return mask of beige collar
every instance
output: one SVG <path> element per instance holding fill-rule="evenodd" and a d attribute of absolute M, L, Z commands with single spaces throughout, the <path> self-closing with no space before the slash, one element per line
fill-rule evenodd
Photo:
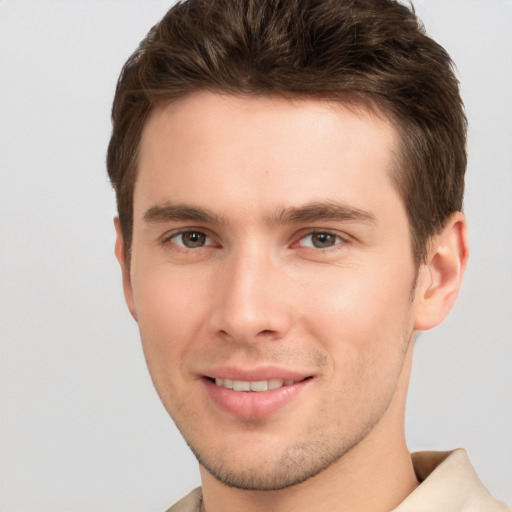
<path fill-rule="evenodd" d="M 469 460 L 466 452 L 462 449 L 458 449 L 451 452 L 419 452 L 412 454 L 413 465 L 420 484 L 393 512 L 431 512 L 435 511 L 452 512 L 469 512 L 479 510 L 487 512 L 510 512 L 512 509 L 492 497 L 479 479 Z"/>
<path fill-rule="evenodd" d="M 421 483 L 393 512 L 512 512 L 512 508 L 493 498 L 481 482 L 472 466 L 466 453 L 463 449 L 458 449 L 451 452 L 420 452 L 412 454 L 412 459 L 417 478 Z M 179 502 L 169 509 L 168 512 L 204 512 L 201 488 L 197 488 Z"/>

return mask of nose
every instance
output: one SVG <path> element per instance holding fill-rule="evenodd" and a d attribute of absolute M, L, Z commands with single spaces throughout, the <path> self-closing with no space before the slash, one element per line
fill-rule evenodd
<path fill-rule="evenodd" d="M 211 316 L 212 327 L 216 335 L 225 340 L 242 344 L 281 339 L 288 333 L 292 322 L 292 316 L 290 296 L 291 290 L 286 284 L 286 271 L 267 251 L 254 247 L 232 255 L 225 260 L 216 280 L 217 285 L 215 306 Z"/>

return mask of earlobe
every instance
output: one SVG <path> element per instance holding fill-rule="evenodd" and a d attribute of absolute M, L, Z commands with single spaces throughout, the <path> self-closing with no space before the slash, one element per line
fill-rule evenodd
<path fill-rule="evenodd" d="M 122 275 L 123 289 L 126 303 L 131 314 L 137 322 L 137 319 L 133 297 L 133 292 L 131 283 L 130 270 L 129 264 L 126 260 L 126 255 L 123 235 L 119 218 L 114 218 L 114 222 L 116 233 L 115 254 L 121 268 Z"/>
<path fill-rule="evenodd" d="M 456 212 L 448 220 L 442 232 L 434 236 L 429 245 L 429 251 L 425 262 L 420 267 L 416 291 L 415 330 L 428 330 L 440 324 L 452 309 L 460 289 L 469 254 L 466 219 L 461 212 Z"/>

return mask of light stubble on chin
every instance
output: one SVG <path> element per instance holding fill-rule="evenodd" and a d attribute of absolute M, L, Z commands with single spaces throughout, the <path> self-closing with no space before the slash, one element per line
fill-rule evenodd
<path fill-rule="evenodd" d="M 391 404 L 409 344 L 414 342 L 414 335 L 410 322 L 403 334 L 403 341 L 397 353 L 397 366 L 398 374 L 390 377 L 396 382 L 388 390 L 387 396 L 380 396 L 372 405 L 366 404 L 367 409 L 363 414 L 365 422 L 360 415 L 358 428 L 349 420 L 345 427 L 345 433 L 335 426 L 325 429 L 321 419 L 330 417 L 329 411 L 321 411 L 315 423 L 303 437 L 294 444 L 280 447 L 281 451 L 267 457 L 267 460 L 257 459 L 241 464 L 236 463 L 236 452 L 240 447 L 234 445 L 220 453 L 210 453 L 199 446 L 205 439 L 197 443 L 187 435 L 188 429 L 184 428 L 186 423 L 195 423 L 191 417 L 182 425 L 176 420 L 181 417 L 181 413 L 171 414 L 177 426 L 200 465 L 204 468 L 218 481 L 230 487 L 250 491 L 279 491 L 300 484 L 322 472 L 341 459 L 363 441 L 383 417 Z M 240 426 L 249 436 L 265 429 L 265 420 L 240 419 Z M 264 360 L 292 360 L 297 357 L 296 353 L 284 354 L 281 350 L 278 354 L 252 354 L 256 360 L 260 357 Z M 325 368 L 328 364 L 326 355 L 320 352 L 316 352 L 310 355 L 311 361 L 319 368 Z M 418 274 L 416 273 L 412 283 L 409 301 L 413 304 Z M 253 351 L 260 352 L 261 348 L 251 347 Z M 196 424 L 195 429 L 201 428 Z"/>
<path fill-rule="evenodd" d="M 221 454 L 211 454 L 207 456 L 187 441 L 189 446 L 199 462 L 215 479 L 229 487 L 251 491 L 279 491 L 300 484 L 324 471 L 339 460 L 366 438 L 385 413 L 393 397 L 389 396 L 378 404 L 373 404 L 377 410 L 373 410 L 368 414 L 366 423 L 359 426 L 354 433 L 354 427 L 347 425 L 346 434 L 336 429 L 321 432 L 319 423 L 314 424 L 301 440 L 290 446 L 283 446 L 282 451 L 264 460 L 255 458 L 254 463 L 237 464 L 233 461 L 237 458 L 230 455 L 231 451 L 236 452 L 238 446 L 233 446 L 231 450 L 226 450 Z M 258 421 L 244 420 L 244 425 L 247 435 L 251 436 L 251 430 L 256 434 L 259 429 L 264 428 Z"/>
<path fill-rule="evenodd" d="M 199 463 L 218 481 L 230 487 L 250 491 L 279 491 L 297 485 L 322 472 L 346 454 L 356 443 L 351 444 L 340 443 L 340 439 L 336 440 L 338 450 L 332 450 L 333 442 L 322 439 L 303 441 L 294 447 L 290 447 L 271 461 L 259 461 L 256 465 L 243 468 L 231 468 L 226 461 L 230 454 L 226 454 L 223 460 L 209 461 L 204 460 L 201 455 L 191 447 Z"/>
<path fill-rule="evenodd" d="M 229 449 L 215 456 L 205 454 L 186 441 L 200 464 L 218 481 L 230 487 L 250 491 L 279 491 L 300 484 L 322 472 L 341 459 L 364 440 L 383 417 L 390 407 L 396 387 L 391 386 L 389 395 L 375 402 L 366 416 L 366 420 L 357 428 L 347 424 L 345 434 L 336 429 L 320 432 L 318 424 L 312 426 L 307 434 L 294 445 L 283 447 L 283 451 L 266 460 L 255 460 L 254 464 L 248 463 L 234 467 L 236 457 L 232 457 Z M 250 437 L 252 430 L 255 434 L 265 426 L 256 420 L 241 420 L 242 426 Z M 401 360 L 398 367 L 402 368 L 408 345 L 414 342 L 414 334 L 407 332 L 400 353 Z M 232 446 L 233 453 L 237 450 L 237 446 Z"/>

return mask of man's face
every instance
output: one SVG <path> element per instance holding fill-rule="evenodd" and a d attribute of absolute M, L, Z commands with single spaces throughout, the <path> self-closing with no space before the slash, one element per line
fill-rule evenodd
<path fill-rule="evenodd" d="M 412 256 L 408 222 L 403 204 L 390 179 L 398 136 L 389 121 L 368 113 L 321 101 L 223 96 L 201 92 L 154 111 L 143 132 L 134 201 L 133 246 L 127 300 L 138 322 L 149 370 L 162 401 L 201 463 L 218 479 L 235 487 L 259 489 L 281 488 L 303 481 L 336 461 L 376 429 L 401 390 L 407 349 L 413 333 L 415 268 Z"/>

